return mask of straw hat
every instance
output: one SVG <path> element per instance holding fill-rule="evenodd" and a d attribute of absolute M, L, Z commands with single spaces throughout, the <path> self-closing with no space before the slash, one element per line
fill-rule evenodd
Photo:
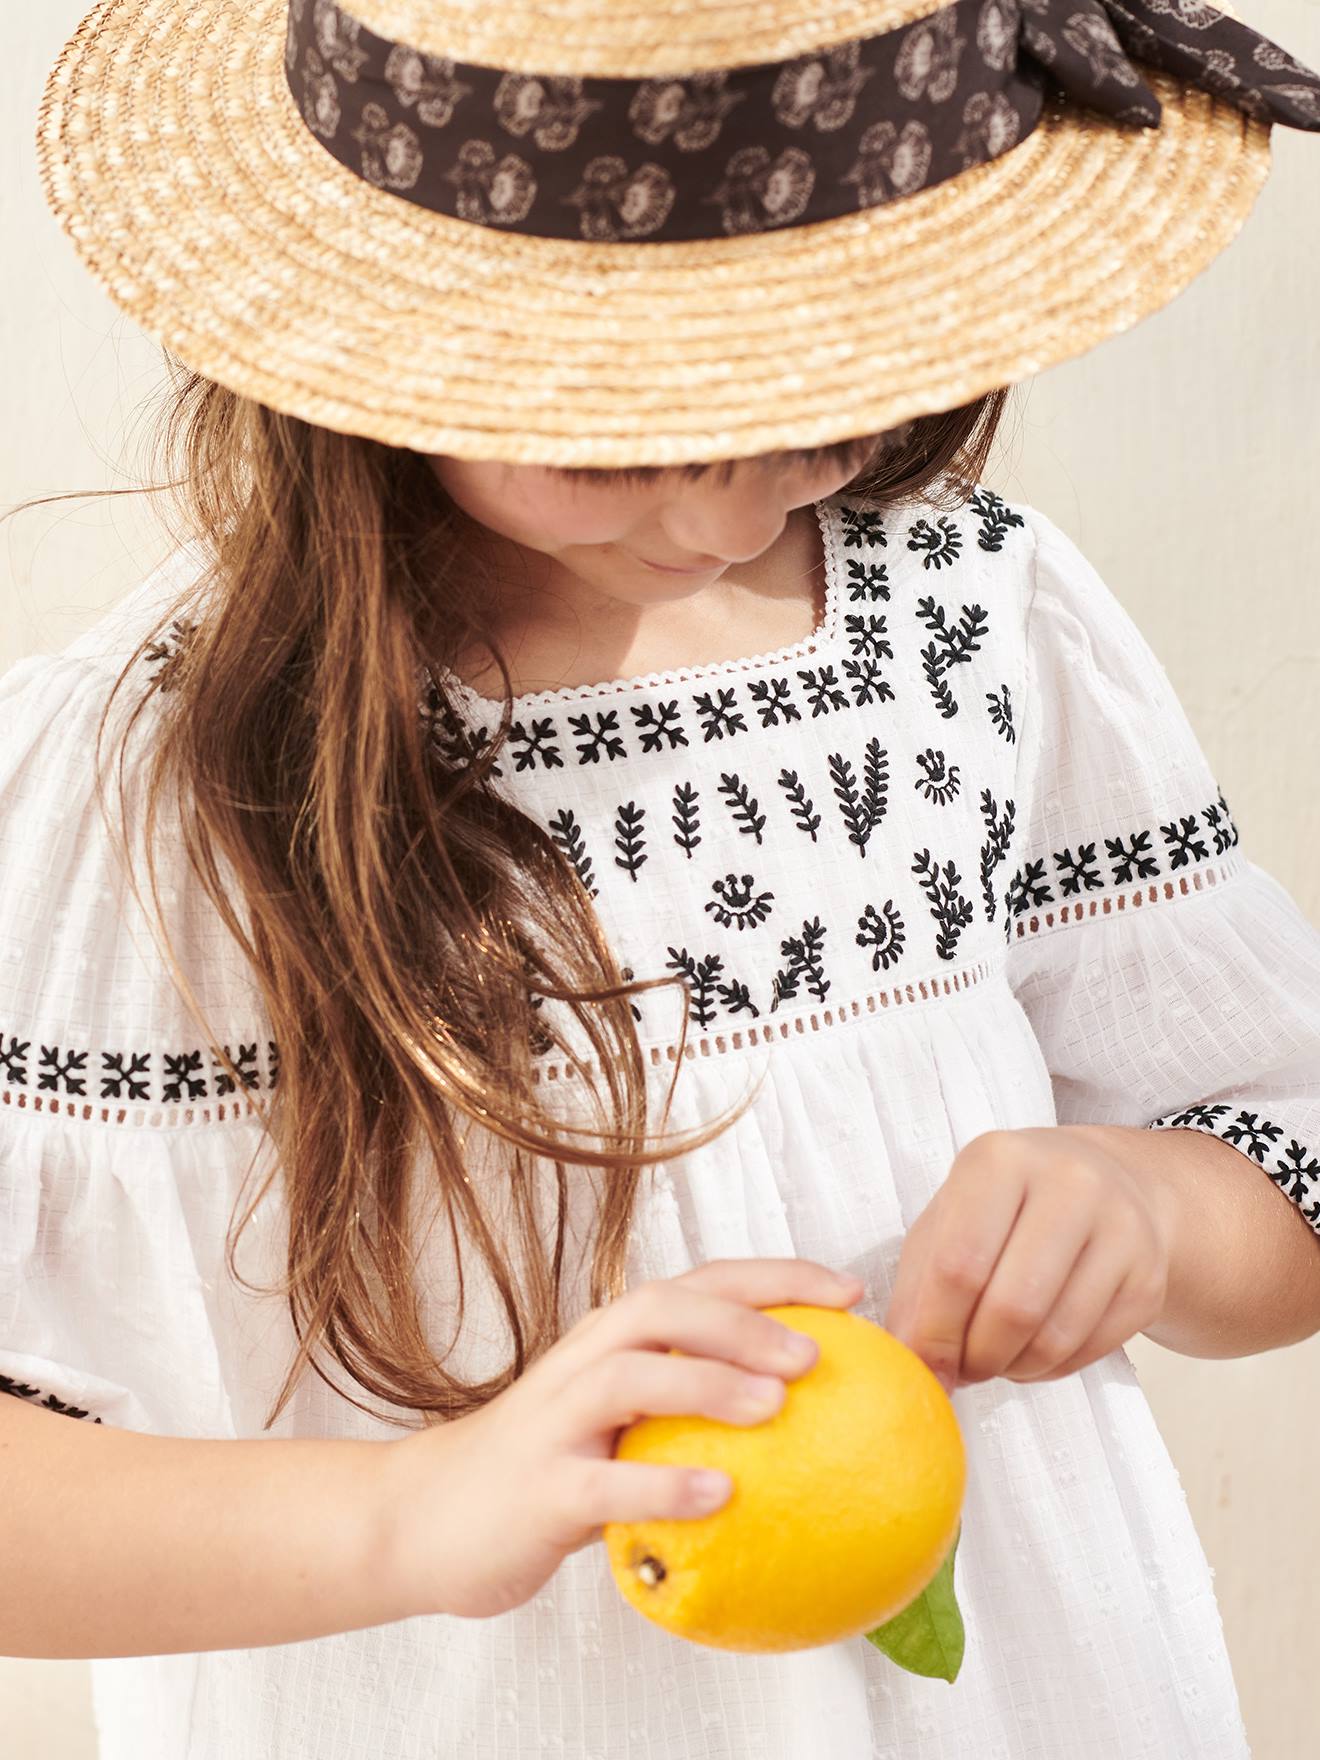
<path fill-rule="evenodd" d="M 823 444 L 958 405 L 1084 351 L 1170 301 L 1235 236 L 1268 172 L 1270 123 L 1320 130 L 1320 77 L 1204 0 L 836 0 L 359 0 L 350 11 L 325 0 L 100 0 L 52 69 L 39 118 L 39 157 L 46 195 L 92 272 L 127 313 L 191 367 L 282 412 L 420 451 L 565 465 L 676 464 Z"/>

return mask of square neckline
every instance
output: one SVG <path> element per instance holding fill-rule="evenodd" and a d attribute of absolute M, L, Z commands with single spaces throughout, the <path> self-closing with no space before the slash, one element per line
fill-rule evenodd
<path fill-rule="evenodd" d="M 482 695 L 444 664 L 434 668 L 438 681 L 477 712 L 499 712 L 508 701 L 514 709 L 530 710 L 583 701 L 605 695 L 621 695 L 733 676 L 743 676 L 810 657 L 829 645 L 837 634 L 840 592 L 837 530 L 829 515 L 835 496 L 811 503 L 821 535 L 824 553 L 824 605 L 816 625 L 806 637 L 778 649 L 691 666 L 683 666 L 554 689 L 495 698 Z"/>

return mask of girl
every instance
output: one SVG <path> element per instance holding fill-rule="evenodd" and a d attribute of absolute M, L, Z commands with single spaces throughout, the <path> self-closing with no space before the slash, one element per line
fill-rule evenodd
<path fill-rule="evenodd" d="M 108 1760 L 605 1756 L 645 1760 L 1244 1756 L 1246 1749 L 1208 1569 L 1123 1343 L 1138 1331 L 1192 1354 L 1262 1351 L 1320 1328 L 1320 941 L 1240 848 L 1234 822 L 1157 663 L 1067 536 L 979 483 L 1007 386 L 1164 304 L 1232 236 L 1265 172 L 1269 122 L 1320 123 L 1320 78 L 1206 5 L 876 1 L 837 23 L 811 6 L 576 5 L 102 0 L 52 73 L 39 133 L 47 192 L 97 275 L 170 350 L 178 392 L 166 432 L 188 519 L 172 560 L 83 639 L 0 680 L 0 1094 L 0 1428 L 6 1484 L 0 1650 L 91 1658 Z M 957 1569 L 969 1651 L 955 1688 L 902 1673 L 862 1640 L 784 1656 L 734 1656 L 671 1639 L 622 1603 L 593 1540 L 607 1519 L 710 1512 L 733 1493 L 723 1476 L 612 1461 L 617 1429 L 643 1412 L 761 1422 L 808 1363 L 760 1309 L 785 1300 L 851 1305 L 894 1328 L 954 1387 L 971 1469 Z"/>

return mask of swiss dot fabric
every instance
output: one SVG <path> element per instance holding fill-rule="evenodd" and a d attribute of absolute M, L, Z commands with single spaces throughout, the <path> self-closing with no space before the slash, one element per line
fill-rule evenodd
<path fill-rule="evenodd" d="M 803 1254 L 859 1273 L 871 1317 L 882 1318 L 906 1231 L 977 1133 L 1071 1119 L 1211 1130 L 1240 1150 L 1242 1179 L 1273 1179 L 1313 1227 L 1320 1123 L 1320 942 L 1282 891 L 1256 869 L 1158 664 L 1076 547 L 1046 517 L 981 490 L 955 514 L 918 502 L 875 516 L 839 497 L 817 505 L 828 570 L 828 609 L 812 638 L 771 655 L 520 699 L 496 784 L 549 829 L 587 885 L 620 958 L 637 976 L 670 975 L 690 991 L 694 1021 L 670 1122 L 686 1129 L 762 1085 L 733 1131 L 649 1180 L 637 1215 L 631 1273 L 668 1276 L 716 1255 Z M 905 1674 L 861 1640 L 779 1658 L 725 1655 L 665 1636 L 622 1603 L 597 1547 L 578 1552 L 529 1605 L 496 1620 L 419 1619 L 301 1644 L 93 1664 L 103 1760 L 542 1760 L 1244 1760 L 1247 1750 L 1208 1568 L 1170 1460 L 1124 1351 L 1037 1387 L 997 1380 L 956 1393 L 970 1473 L 957 1573 L 968 1655 L 954 1687 Z M 222 1263 L 225 1228 L 253 1156 L 264 1175 L 266 1148 L 245 1101 L 279 1083 L 279 1058 L 253 980 L 171 845 L 160 880 L 187 971 L 243 1079 L 225 1077 L 183 1007 L 113 864 L 90 784 L 94 728 L 117 667 L 200 557 L 187 549 L 64 653 L 23 660 L 0 684 L 0 1388 L 91 1421 L 181 1436 L 256 1437 L 295 1345 L 282 1304 L 233 1286 Z M 272 1432 L 281 1436 L 397 1436 L 308 1376 Z M 488 738 L 495 710 L 465 689 L 449 713 L 423 688 L 425 735 L 452 759 Z M 638 1024 L 657 1101 L 670 1080 L 677 992 L 640 997 Z M 239 1268 L 259 1286 L 283 1271 L 280 1205 L 266 1203 L 241 1242 Z M 475 1279 L 457 1367 L 482 1374 L 501 1354 L 490 1294 Z M 444 1342 L 452 1277 L 437 1229 L 418 1263 L 426 1316 Z M 142 665 L 166 683 L 182 625 Z M 543 1047 L 541 1077 L 570 1091 Z M 474 1137 L 473 1177 L 493 1177 Z"/>

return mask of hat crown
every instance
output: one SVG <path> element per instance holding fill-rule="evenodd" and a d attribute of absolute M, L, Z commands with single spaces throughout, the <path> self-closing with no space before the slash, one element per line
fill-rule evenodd
<path fill-rule="evenodd" d="M 841 0 L 836 6 L 822 7 L 818 0 L 502 0 L 494 7 L 486 0 L 357 0 L 341 10 L 379 35 L 429 54 L 517 72 L 589 77 L 652 77 L 754 65 L 808 54 L 852 39 L 879 35 L 944 8 L 931 0 Z M 305 6 L 330 6 L 330 0 L 292 0 L 295 13 Z"/>

